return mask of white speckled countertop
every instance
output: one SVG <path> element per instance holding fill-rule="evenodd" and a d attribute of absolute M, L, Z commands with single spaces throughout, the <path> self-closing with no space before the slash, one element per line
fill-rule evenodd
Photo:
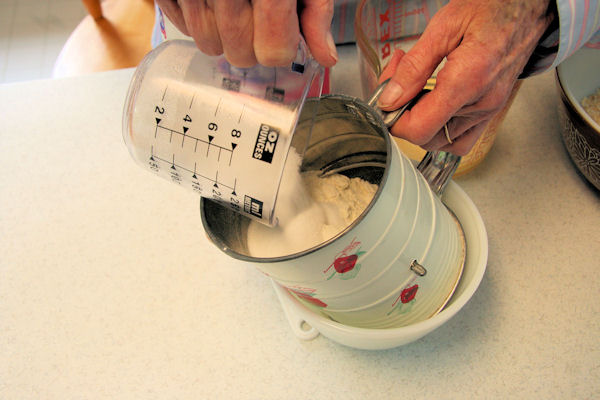
<path fill-rule="evenodd" d="M 341 346 L 321 336 L 309 342 L 295 338 L 269 281 L 259 272 L 227 257 L 207 242 L 202 229 L 196 196 L 142 170 L 131 159 L 121 137 L 121 110 L 132 69 L 61 80 L 38 81 L 0 86 L 0 399 L 331 399 L 600 398 L 600 195 L 576 173 L 561 142 L 556 114 L 557 95 L 552 72 L 526 80 L 504 122 L 491 154 L 474 172 L 457 180 L 479 208 L 489 234 L 489 259 L 487 273 L 473 299 L 445 325 L 415 343 L 387 351 L 362 351 Z M 343 62 L 333 72 L 333 91 L 359 95 L 353 48 L 343 48 Z"/>

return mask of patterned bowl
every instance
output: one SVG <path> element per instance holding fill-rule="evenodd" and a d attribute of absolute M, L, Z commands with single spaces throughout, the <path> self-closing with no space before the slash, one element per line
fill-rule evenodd
<path fill-rule="evenodd" d="M 584 98 L 593 94 L 600 86 L 600 50 L 588 48 L 582 48 L 559 66 L 556 72 L 556 81 L 561 100 L 558 105 L 559 117 L 562 128 L 561 132 L 564 144 L 574 164 L 584 177 L 600 191 L 600 123 L 596 122 L 585 110 L 581 103 Z"/>

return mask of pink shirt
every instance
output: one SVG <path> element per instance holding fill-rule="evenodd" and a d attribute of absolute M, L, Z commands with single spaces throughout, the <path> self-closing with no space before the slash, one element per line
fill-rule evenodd
<path fill-rule="evenodd" d="M 584 45 L 595 48 L 600 49 L 600 2 L 597 0 L 558 0 L 558 10 L 560 25 L 560 33 L 558 41 L 558 52 L 551 66 L 555 66 L 563 61 L 575 51 Z"/>

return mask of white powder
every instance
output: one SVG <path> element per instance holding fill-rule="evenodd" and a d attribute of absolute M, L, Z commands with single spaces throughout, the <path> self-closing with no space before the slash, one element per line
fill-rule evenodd
<path fill-rule="evenodd" d="M 582 101 L 582 105 L 584 109 L 590 116 L 594 120 L 600 125 L 600 87 L 594 93 L 586 97 Z"/>
<path fill-rule="evenodd" d="M 276 205 L 275 214 L 278 219 L 278 224 L 275 228 L 253 221 L 249 224 L 247 240 L 249 253 L 255 257 L 276 257 L 295 253 L 309 249 L 335 236 L 351 224 L 366 208 L 376 193 L 377 186 L 359 178 L 349 178 L 343 175 L 335 174 L 322 178 L 317 171 L 300 173 L 299 168 L 301 160 L 295 151 L 290 151 Z"/>

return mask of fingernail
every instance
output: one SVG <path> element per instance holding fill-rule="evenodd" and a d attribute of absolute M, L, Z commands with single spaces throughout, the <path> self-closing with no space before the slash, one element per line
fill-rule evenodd
<path fill-rule="evenodd" d="M 338 56 L 336 46 L 332 35 L 331 32 L 327 32 L 326 39 L 327 45 L 329 49 L 329 54 L 335 61 L 336 63 L 338 60 Z"/>
<path fill-rule="evenodd" d="M 402 95 L 403 91 L 402 87 L 399 84 L 392 80 L 390 80 L 378 100 L 378 105 L 383 108 L 391 106 L 395 103 L 398 98 Z"/>

